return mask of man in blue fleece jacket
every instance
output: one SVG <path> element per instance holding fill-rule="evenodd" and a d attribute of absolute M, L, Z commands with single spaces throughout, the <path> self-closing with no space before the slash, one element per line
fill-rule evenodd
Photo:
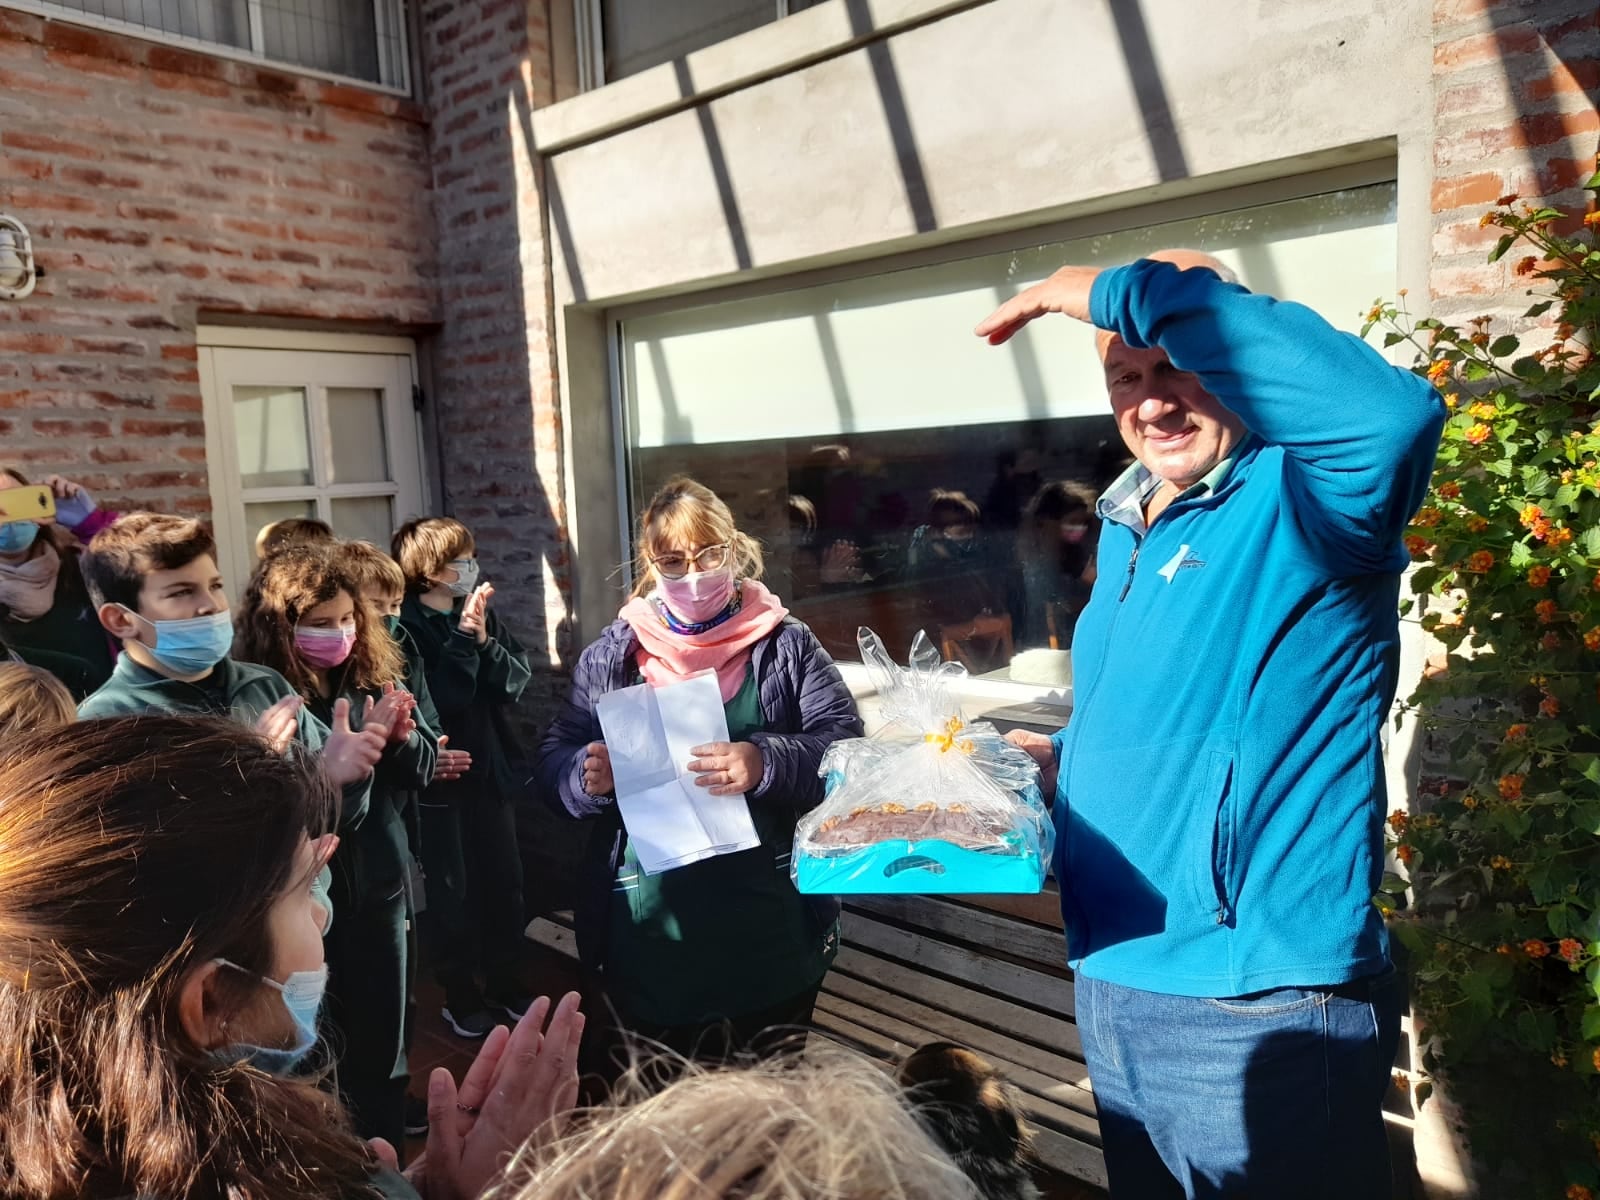
<path fill-rule="evenodd" d="M 1055 777 L 1058 876 L 1081 1036 L 1098 1103 L 1109 1180 L 1115 1197 L 1312 1196 L 1385 1199 L 1391 1191 L 1381 1105 L 1398 1039 L 1400 1002 L 1382 920 L 1370 901 L 1381 879 L 1384 790 L 1379 731 L 1396 690 L 1401 531 L 1425 493 L 1446 411 L 1434 389 L 1304 307 L 1245 291 L 1219 262 L 1179 250 L 1110 270 L 1067 266 L 1001 307 L 976 329 L 996 345 L 1047 312 L 1095 324 L 1113 412 L 1136 463 L 1100 498 L 1099 578 L 1074 635 L 1075 714 L 1057 736 L 1013 735 Z"/>

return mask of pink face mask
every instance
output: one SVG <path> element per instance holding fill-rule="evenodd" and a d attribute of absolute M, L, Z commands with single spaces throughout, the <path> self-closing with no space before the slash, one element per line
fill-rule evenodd
<path fill-rule="evenodd" d="M 320 668 L 332 668 L 345 662 L 353 649 L 356 639 L 356 631 L 353 626 L 347 628 L 329 629 L 302 627 L 295 627 L 294 638 L 297 651 L 308 663 Z"/>
<path fill-rule="evenodd" d="M 660 597 L 672 614 L 683 622 L 695 624 L 709 620 L 722 612 L 728 605 L 733 595 L 734 581 L 731 571 L 725 568 L 715 572 L 692 573 L 679 580 L 658 579 L 657 586 Z"/>

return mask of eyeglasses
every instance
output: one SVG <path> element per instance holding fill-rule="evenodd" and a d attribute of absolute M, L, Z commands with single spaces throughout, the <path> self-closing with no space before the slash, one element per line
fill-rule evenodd
<path fill-rule="evenodd" d="M 703 547 L 692 555 L 674 552 L 651 557 L 650 561 L 662 578 L 675 581 L 683 578 L 693 569 L 703 573 L 721 570 L 728 562 L 731 543 Z"/>

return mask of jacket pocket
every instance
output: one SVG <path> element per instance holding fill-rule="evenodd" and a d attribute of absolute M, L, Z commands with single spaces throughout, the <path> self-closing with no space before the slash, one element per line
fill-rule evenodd
<path fill-rule="evenodd" d="M 1209 912 L 1218 925 L 1231 923 L 1234 913 L 1233 879 L 1236 848 L 1235 810 L 1233 780 L 1234 764 L 1231 754 L 1214 750 L 1208 755 L 1204 771 L 1204 789 L 1198 798 L 1197 812 L 1210 815 L 1209 837 L 1203 839 L 1204 855 L 1197 871 L 1196 892 L 1203 910 Z"/>

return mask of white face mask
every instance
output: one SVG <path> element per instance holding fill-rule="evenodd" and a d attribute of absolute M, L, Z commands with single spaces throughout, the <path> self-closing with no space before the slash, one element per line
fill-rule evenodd
<path fill-rule="evenodd" d="M 453 560 L 449 565 L 457 574 L 457 580 L 444 585 L 453 596 L 464 597 L 470 594 L 477 585 L 480 572 L 479 564 L 475 558 Z"/>

